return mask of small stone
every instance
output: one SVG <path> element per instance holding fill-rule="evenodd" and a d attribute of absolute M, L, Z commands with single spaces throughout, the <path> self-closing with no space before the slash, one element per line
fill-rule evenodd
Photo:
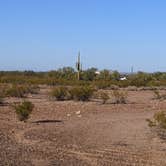
<path fill-rule="evenodd" d="M 68 117 L 72 116 L 70 115 L 72 114 L 67 114 Z"/>
<path fill-rule="evenodd" d="M 81 111 L 77 111 L 76 114 L 76 115 L 80 115 L 81 113 Z"/>

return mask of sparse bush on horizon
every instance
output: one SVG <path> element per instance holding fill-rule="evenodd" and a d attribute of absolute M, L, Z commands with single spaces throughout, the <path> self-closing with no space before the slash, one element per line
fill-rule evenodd
<path fill-rule="evenodd" d="M 110 81 L 95 81 L 91 84 L 94 86 L 98 89 L 106 89 L 110 87 L 111 85 Z"/>
<path fill-rule="evenodd" d="M 91 85 L 95 86 L 99 89 L 103 89 L 110 88 L 110 86 L 114 85 L 119 87 L 122 88 L 130 86 L 141 87 L 151 87 L 162 86 L 166 86 L 166 73 L 162 72 L 150 73 L 140 72 L 132 74 L 127 74 L 125 75 L 115 71 L 112 73 L 108 70 L 104 70 L 99 72 L 101 73 L 99 74 L 94 73 L 99 70 L 95 68 L 92 68 L 82 71 L 82 76 L 80 81 L 77 80 L 76 76 L 76 72 L 73 68 L 69 67 L 64 67 L 62 68 L 57 70 L 45 72 L 23 71 L 25 72 L 17 71 L 0 71 L 0 83 L 19 84 L 19 85 L 24 84 L 30 84 L 37 85 L 42 84 L 55 86 L 53 85 L 69 86 L 67 85 L 79 86 L 84 85 L 88 86 Z M 123 78 L 123 76 L 127 77 L 127 80 L 121 81 L 120 80 L 121 75 Z"/>
<path fill-rule="evenodd" d="M 12 87 L 8 88 L 6 91 L 6 96 L 11 97 L 17 97 L 22 98 L 26 96 L 24 95 L 29 93 L 32 94 L 36 94 L 38 91 L 38 87 L 33 85 L 34 86 L 28 85 L 12 85 Z"/>

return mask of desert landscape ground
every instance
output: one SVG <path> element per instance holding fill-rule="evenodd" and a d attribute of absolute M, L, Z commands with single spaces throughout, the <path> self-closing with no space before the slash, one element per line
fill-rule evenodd
<path fill-rule="evenodd" d="M 48 91 L 52 88 L 48 86 L 41 86 L 38 94 L 28 94 L 27 99 L 32 102 L 35 106 L 34 110 L 31 115 L 30 119 L 25 123 L 18 120 L 14 111 L 10 104 L 14 102 L 19 102 L 24 99 L 11 97 L 5 98 L 4 103 L 0 108 L 0 165 L 13 165 L 28 166 L 32 165 L 37 166 L 57 166 L 61 165 L 68 166 L 111 166 L 127 166 L 131 165 L 136 166 L 162 166 L 166 165 L 166 141 L 160 138 L 148 125 L 146 119 L 153 117 L 154 113 L 166 108 L 166 102 L 163 100 L 155 100 L 153 91 L 149 90 L 128 91 L 127 104 L 112 104 L 111 102 L 103 105 L 99 101 L 91 100 L 89 102 L 67 101 L 52 101 L 48 95 Z"/>
<path fill-rule="evenodd" d="M 0 166 L 166 166 L 166 41 L 166 0 L 160 0 L 90 0 L 0 0 Z"/>

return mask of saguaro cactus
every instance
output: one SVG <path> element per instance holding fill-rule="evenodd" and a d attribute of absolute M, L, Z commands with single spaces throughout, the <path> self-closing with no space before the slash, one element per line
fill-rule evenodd
<path fill-rule="evenodd" d="M 78 54 L 78 61 L 76 62 L 77 76 L 78 80 L 80 80 L 80 73 L 82 69 L 82 66 L 80 60 L 80 51 Z"/>

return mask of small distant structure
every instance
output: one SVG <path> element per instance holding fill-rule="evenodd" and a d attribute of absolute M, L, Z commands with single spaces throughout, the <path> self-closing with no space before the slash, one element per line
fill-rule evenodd
<path fill-rule="evenodd" d="M 95 73 L 96 75 L 100 75 L 102 73 L 100 71 L 96 71 Z"/>
<path fill-rule="evenodd" d="M 135 73 L 134 72 L 134 67 L 132 65 L 131 70 L 131 74 Z"/>
<path fill-rule="evenodd" d="M 125 77 L 121 77 L 120 80 L 121 81 L 127 80 L 127 78 Z"/>

